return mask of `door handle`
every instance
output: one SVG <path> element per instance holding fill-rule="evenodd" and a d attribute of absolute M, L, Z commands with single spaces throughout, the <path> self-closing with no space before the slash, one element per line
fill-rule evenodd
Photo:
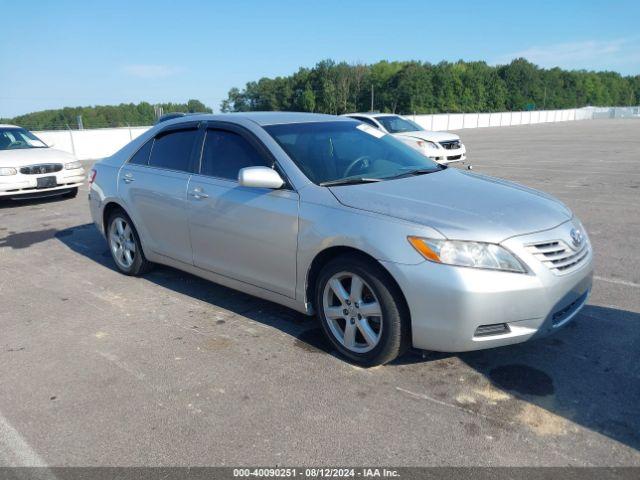
<path fill-rule="evenodd" d="M 196 187 L 191 193 L 191 194 L 196 200 L 205 199 L 209 197 L 205 192 L 204 194 L 203 190 L 199 187 Z"/>
<path fill-rule="evenodd" d="M 123 177 L 123 181 L 126 183 L 130 183 L 134 181 L 134 179 L 133 174 L 130 173 L 126 173 Z"/>

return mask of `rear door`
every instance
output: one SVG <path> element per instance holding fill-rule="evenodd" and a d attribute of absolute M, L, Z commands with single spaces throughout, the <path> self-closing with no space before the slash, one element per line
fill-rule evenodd
<path fill-rule="evenodd" d="M 290 187 L 274 190 L 263 188 L 249 188 L 238 185 L 238 171 L 242 168 L 252 166 L 274 166 L 275 161 L 264 146 L 249 132 L 242 127 L 222 122 L 215 122 L 207 128 L 199 173 L 192 176 L 189 185 L 189 223 L 195 266 L 293 298 L 295 297 L 298 218 L 298 194 Z"/>
<path fill-rule="evenodd" d="M 190 242 L 187 215 L 187 186 L 195 165 L 196 153 L 201 145 L 202 133 L 197 124 L 181 124 L 162 131 L 140 149 L 121 170 L 119 176 L 119 191 L 146 246 L 158 254 L 187 263 L 192 264 L 192 251 Z"/>

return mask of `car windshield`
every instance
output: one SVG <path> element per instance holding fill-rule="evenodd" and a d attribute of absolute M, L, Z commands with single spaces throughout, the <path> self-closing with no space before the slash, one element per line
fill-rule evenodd
<path fill-rule="evenodd" d="M 399 133 L 416 131 L 420 131 L 425 130 L 414 122 L 403 118 L 399 116 L 379 116 L 374 118 L 379 122 L 380 122 L 389 133 Z"/>
<path fill-rule="evenodd" d="M 267 126 L 265 130 L 274 138 L 307 177 L 316 184 L 334 183 L 346 179 L 366 181 L 384 180 L 399 177 L 412 172 L 429 173 L 441 170 L 442 167 L 405 144 L 373 127 L 358 122 L 344 121 L 299 123 Z"/>
<path fill-rule="evenodd" d="M 0 127 L 0 150 L 24 149 L 35 148 L 46 148 L 47 145 L 26 129 L 13 127 L 11 128 Z"/>

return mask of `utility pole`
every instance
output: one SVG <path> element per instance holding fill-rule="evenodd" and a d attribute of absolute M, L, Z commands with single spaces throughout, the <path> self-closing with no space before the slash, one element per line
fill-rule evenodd
<path fill-rule="evenodd" d="M 77 122 L 78 130 L 83 130 L 84 128 L 83 126 L 82 115 L 77 115 Z"/>
<path fill-rule="evenodd" d="M 163 114 L 163 109 L 161 105 L 155 105 L 154 108 L 154 113 L 157 121 Z"/>
<path fill-rule="evenodd" d="M 374 87 L 372 83 L 371 88 L 371 104 L 370 111 L 373 112 L 374 110 Z"/>

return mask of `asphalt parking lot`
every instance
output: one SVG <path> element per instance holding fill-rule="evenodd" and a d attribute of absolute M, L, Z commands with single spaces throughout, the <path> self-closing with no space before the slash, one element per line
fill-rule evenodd
<path fill-rule="evenodd" d="M 452 355 L 412 351 L 391 365 L 366 370 L 351 365 L 329 352 L 314 321 L 288 309 L 242 294 L 169 268 L 160 267 L 141 279 L 117 274 L 104 241 L 90 222 L 85 189 L 74 200 L 44 200 L 2 204 L 0 215 L 0 465 L 69 466 L 122 465 L 421 465 L 640 465 L 640 254 L 640 120 L 596 120 L 555 124 L 460 131 L 475 171 L 516 181 L 560 197 L 583 220 L 595 248 L 596 272 L 593 296 L 575 322 L 551 338 L 499 349 Z"/>

